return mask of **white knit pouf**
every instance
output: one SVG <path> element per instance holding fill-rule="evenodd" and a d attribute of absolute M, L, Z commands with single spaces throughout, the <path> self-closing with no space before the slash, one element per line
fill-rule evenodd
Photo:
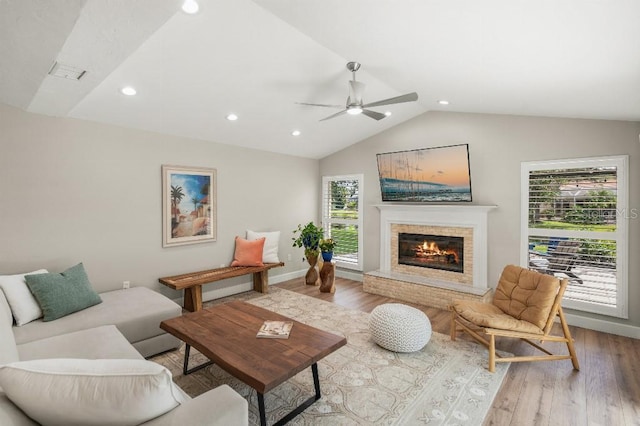
<path fill-rule="evenodd" d="M 370 314 L 369 325 L 369 329 L 373 339 L 379 346 L 394 352 L 413 352 L 422 349 L 428 342 L 432 333 L 431 323 L 427 316 L 421 311 L 417 309 L 406 305 L 395 303 L 378 305 Z"/>

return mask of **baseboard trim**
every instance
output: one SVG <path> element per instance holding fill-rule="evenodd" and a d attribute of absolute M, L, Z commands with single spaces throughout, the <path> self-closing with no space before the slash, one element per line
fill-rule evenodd
<path fill-rule="evenodd" d="M 353 272 L 348 270 L 340 269 L 336 269 L 336 276 L 342 278 L 348 279 L 356 281 L 363 282 L 363 273 L 361 272 Z"/>
<path fill-rule="evenodd" d="M 269 285 L 280 283 L 286 281 L 297 278 L 306 276 L 305 275 L 307 270 L 305 269 L 278 275 L 274 275 L 273 277 L 269 277 Z"/>
<path fill-rule="evenodd" d="M 585 317 L 577 315 L 564 312 L 567 320 L 570 325 L 584 328 L 631 338 L 640 339 L 640 327 L 612 322 L 600 319 Z"/>

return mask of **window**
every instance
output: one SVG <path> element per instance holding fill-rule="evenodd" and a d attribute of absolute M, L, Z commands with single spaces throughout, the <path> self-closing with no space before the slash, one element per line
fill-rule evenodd
<path fill-rule="evenodd" d="M 628 238 L 627 229 L 628 219 L 638 214 L 628 209 L 628 156 L 606 157 L 522 163 L 522 202 L 521 215 L 523 248 L 521 258 L 521 264 L 531 269 L 569 279 L 569 285 L 563 299 L 563 306 L 570 308 L 624 318 L 628 317 L 627 299 L 628 265 L 627 254 Z"/>
<path fill-rule="evenodd" d="M 361 271 L 363 267 L 363 260 L 362 249 L 363 245 L 361 232 L 363 223 L 361 198 L 363 189 L 363 175 L 345 175 L 341 176 L 323 176 L 323 183 L 322 198 L 323 202 L 322 223 L 326 238 L 332 238 L 338 242 L 334 252 L 334 259 L 337 266 Z"/>

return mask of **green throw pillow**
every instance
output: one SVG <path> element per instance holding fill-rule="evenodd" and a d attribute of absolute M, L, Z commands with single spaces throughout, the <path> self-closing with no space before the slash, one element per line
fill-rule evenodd
<path fill-rule="evenodd" d="M 102 302 L 101 298 L 92 288 L 82 263 L 81 263 L 61 273 L 49 273 L 25 276 L 26 282 L 29 288 L 38 302 L 43 313 L 43 321 L 51 321 Z"/>

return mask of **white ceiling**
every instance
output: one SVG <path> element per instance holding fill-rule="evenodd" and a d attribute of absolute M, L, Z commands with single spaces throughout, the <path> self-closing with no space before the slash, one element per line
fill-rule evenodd
<path fill-rule="evenodd" d="M 0 102 L 38 113 L 83 119 L 311 158 L 321 158 L 425 112 L 433 110 L 640 121 L 640 0 L 461 0 L 455 1 L 417 0 L 200 0 L 200 13 L 189 16 L 180 10 L 181 0 L 0 0 Z M 357 79 L 367 84 L 364 103 L 417 91 L 418 102 L 371 109 L 393 114 L 379 122 L 364 116 L 343 116 L 323 122 L 318 121 L 338 110 L 298 105 L 294 102 L 343 104 L 348 94 L 346 62 L 353 60 L 363 63 Z M 79 82 L 46 75 L 55 61 L 88 70 Z M 139 95 L 129 98 L 118 92 L 125 85 L 135 86 Z M 241 118 L 234 123 L 224 119 L 232 111 Z M 450 100 L 449 107 L 437 104 L 440 99 Z M 290 136 L 293 129 L 301 130 L 302 136 Z"/>

